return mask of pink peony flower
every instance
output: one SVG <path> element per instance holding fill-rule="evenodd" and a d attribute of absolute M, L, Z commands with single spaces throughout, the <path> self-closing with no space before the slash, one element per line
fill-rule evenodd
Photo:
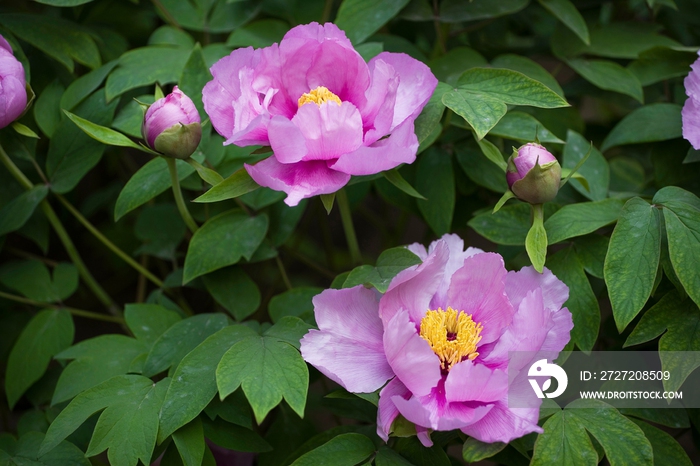
<path fill-rule="evenodd" d="M 691 66 L 691 71 L 684 81 L 685 90 L 688 97 L 682 109 L 682 127 L 683 137 L 690 142 L 694 149 L 700 150 L 700 57 Z"/>
<path fill-rule="evenodd" d="M 392 424 L 399 414 L 415 425 L 421 442 L 430 447 L 429 431 L 457 429 L 483 442 L 506 442 L 532 432 L 543 432 L 538 425 L 539 402 L 532 408 L 508 408 L 509 370 L 527 370 L 529 360 L 509 361 L 510 351 L 532 352 L 543 351 L 556 356 L 569 340 L 573 326 L 571 313 L 561 305 L 568 299 L 568 288 L 547 269 L 541 275 L 529 266 L 517 272 L 506 272 L 500 255 L 471 248 L 463 251 L 463 242 L 457 235 L 446 235 L 426 249 L 417 243 L 408 247 L 424 261 L 401 272 L 394 278 L 385 294 L 359 286 L 347 289 L 327 289 L 313 299 L 318 330 L 312 330 L 301 339 L 302 357 L 350 392 L 371 392 L 380 388 L 377 434 L 386 441 L 392 430 Z"/>
<path fill-rule="evenodd" d="M 170 157 L 186 159 L 195 151 L 201 139 L 201 120 L 193 101 L 176 86 L 174 86 L 172 93 L 154 102 L 148 109 L 144 117 L 142 128 L 142 135 L 150 147 Z"/>
<path fill-rule="evenodd" d="M 274 155 L 246 169 L 258 184 L 288 193 L 285 203 L 293 207 L 303 198 L 335 192 L 346 184 L 352 175 L 374 174 L 415 160 L 418 145 L 413 122 L 433 93 L 438 82 L 426 65 L 404 54 L 383 52 L 366 64 L 342 31 L 333 24 L 312 23 L 292 28 L 279 44 L 256 50 L 251 48 L 237 49 L 213 65 L 211 71 L 214 78 L 203 89 L 203 103 L 214 127 L 226 140 L 226 144 L 271 146 Z"/>
<path fill-rule="evenodd" d="M 14 56 L 10 44 L 0 34 L 0 129 L 9 125 L 23 113 L 27 105 L 27 97 L 25 75 L 23 66 Z"/>

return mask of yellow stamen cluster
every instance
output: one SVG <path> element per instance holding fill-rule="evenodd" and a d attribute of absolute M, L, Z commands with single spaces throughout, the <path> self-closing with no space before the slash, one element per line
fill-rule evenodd
<path fill-rule="evenodd" d="M 301 107 L 306 104 L 310 103 L 314 103 L 320 107 L 324 103 L 333 101 L 339 105 L 343 104 L 342 103 L 341 99 L 336 95 L 325 87 L 323 86 L 319 86 L 308 93 L 304 93 L 298 100 L 298 107 Z"/>
<path fill-rule="evenodd" d="M 478 344 L 482 338 L 480 334 L 483 329 L 482 323 L 475 323 L 471 315 L 448 307 L 446 311 L 439 308 L 435 310 L 428 310 L 426 314 L 421 321 L 420 328 L 420 336 L 428 342 L 435 353 L 439 356 L 443 370 L 449 371 L 451 367 L 465 359 L 474 360 L 479 354 L 476 350 Z"/>

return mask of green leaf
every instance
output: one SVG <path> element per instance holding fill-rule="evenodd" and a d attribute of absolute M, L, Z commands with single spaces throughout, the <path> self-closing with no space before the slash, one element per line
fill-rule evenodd
<path fill-rule="evenodd" d="M 491 61 L 491 66 L 495 68 L 504 68 L 519 72 L 543 84 L 563 98 L 564 98 L 564 93 L 556 79 L 543 67 L 538 63 L 524 56 L 515 54 L 504 54 L 498 56 Z"/>
<path fill-rule="evenodd" d="M 217 385 L 215 377 L 216 368 L 223 355 L 237 342 L 255 333 L 246 326 L 236 325 L 225 328 L 210 336 L 183 358 L 172 377 L 171 383 L 165 396 L 160 414 L 159 443 L 166 439 L 170 434 L 191 421 L 210 403 L 217 391 Z"/>
<path fill-rule="evenodd" d="M 297 349 L 300 349 L 300 341 L 304 335 L 306 335 L 313 327 L 303 321 L 299 318 L 294 316 L 284 316 L 273 326 L 265 332 L 265 336 L 274 337 L 280 341 L 288 343 Z"/>
<path fill-rule="evenodd" d="M 569 289 L 569 298 L 564 304 L 572 314 L 574 326 L 571 332 L 571 338 L 582 351 L 591 351 L 597 339 L 601 317 L 598 302 L 584 271 L 584 267 L 577 254 L 571 246 L 549 257 L 547 265 L 554 275 L 566 284 Z"/>
<path fill-rule="evenodd" d="M 531 225 L 531 216 L 529 204 L 519 203 L 518 204 L 508 205 L 502 208 L 497 213 L 486 212 L 478 215 L 469 221 L 467 224 L 482 236 L 498 244 L 518 246 L 525 244 L 525 240 Z"/>
<path fill-rule="evenodd" d="M 192 2 L 183 2 L 179 0 L 161 0 L 162 6 L 179 25 L 188 30 L 205 31 L 212 33 L 230 32 L 246 23 L 255 16 L 261 6 L 259 2 L 252 0 Z"/>
<path fill-rule="evenodd" d="M 99 418 L 86 453 L 87 456 L 94 456 L 109 448 L 108 457 L 112 465 L 136 465 L 139 459 L 145 464 L 149 463 L 154 449 L 158 430 L 158 414 L 166 389 L 171 380 L 165 379 L 155 384 L 150 379 L 137 375 L 121 375 L 113 378 L 77 396 L 58 416 L 50 426 L 41 447 L 40 453 L 48 452 L 75 430 L 94 413 L 104 410 Z"/>
<path fill-rule="evenodd" d="M 240 386 L 251 404 L 256 420 L 260 425 L 269 412 L 284 398 L 292 409 L 301 417 L 303 417 L 308 385 L 308 369 L 299 352 L 292 346 L 276 337 L 268 336 L 251 336 L 236 343 L 223 356 L 216 370 L 217 385 L 222 399 L 232 393 Z"/>
<path fill-rule="evenodd" d="M 335 24 L 346 33 L 349 39 L 355 44 L 359 44 L 376 32 L 393 17 L 396 16 L 401 9 L 408 4 L 409 0 L 344 0 L 341 4 L 335 20 Z"/>
<path fill-rule="evenodd" d="M 526 250 L 534 268 L 540 273 L 542 273 L 546 259 L 547 247 L 547 234 L 543 222 L 543 218 L 544 214 L 542 205 L 533 205 L 533 223 L 527 234 L 525 242 Z"/>
<path fill-rule="evenodd" d="M 514 193 L 511 193 L 513 192 L 509 190 L 507 191 L 506 191 L 493 208 L 492 213 L 495 213 L 499 211 L 507 201 L 511 199 L 516 197 Z"/>
<path fill-rule="evenodd" d="M 21 123 L 15 121 L 11 123 L 12 129 L 20 135 L 32 138 L 41 139 L 32 129 Z"/>
<path fill-rule="evenodd" d="M 213 420 L 203 419 L 205 437 L 221 447 L 231 450 L 246 452 L 264 452 L 272 450 L 270 444 L 264 440 L 261 436 L 246 427 L 227 422 L 220 418 Z"/>
<path fill-rule="evenodd" d="M 692 466 L 692 463 L 684 449 L 672 436 L 665 432 L 642 421 L 636 420 L 632 421 L 642 430 L 652 446 L 654 461 L 654 466 Z"/>
<path fill-rule="evenodd" d="M 151 204 L 143 208 L 138 214 L 134 228 L 134 236 L 144 243 L 133 254 L 147 254 L 167 260 L 172 260 L 176 258 L 176 248 L 185 237 L 186 227 L 174 203 Z"/>
<path fill-rule="evenodd" d="M 56 79 L 44 88 L 44 89 L 37 99 L 33 106 L 34 119 L 41 130 L 45 135 L 51 138 L 62 117 L 60 109 L 60 103 L 62 95 L 65 91 L 64 87 L 58 79 Z M 27 137 L 32 135 L 25 134 Z"/>
<path fill-rule="evenodd" d="M 343 284 L 343 289 L 361 284 L 374 286 L 377 290 L 383 293 L 386 291 L 391 281 L 398 273 L 407 268 L 421 263 L 421 259 L 405 247 L 396 247 L 383 251 L 377 259 L 376 267 L 365 265 L 353 269 Z"/>
<path fill-rule="evenodd" d="M 330 215 L 335 199 L 335 193 L 332 193 L 328 194 L 321 194 L 320 197 L 321 200 L 325 210 L 326 210 L 327 215 Z"/>
<path fill-rule="evenodd" d="M 662 205 L 668 243 L 669 254 L 673 269 L 685 290 L 694 302 L 700 306 L 700 271 L 698 267 L 700 260 L 700 199 L 695 195 L 678 187 L 668 186 L 658 191 L 653 199 L 653 203 Z"/>
<path fill-rule="evenodd" d="M 439 82 L 430 99 L 420 114 L 415 121 L 415 132 L 419 142 L 422 143 L 428 139 L 428 138 L 439 125 L 444 112 L 445 106 L 442 99 L 444 94 L 452 90 L 451 86 L 442 82 Z"/>
<path fill-rule="evenodd" d="M 146 353 L 148 349 L 146 345 L 140 341 L 123 335 L 107 334 L 83 341 L 55 355 L 58 360 L 73 359 L 65 368 L 61 374 L 53 394 L 52 405 L 66 401 L 85 391 L 90 389 L 106 381 L 115 376 L 126 374 L 129 370 L 134 359 Z"/>
<path fill-rule="evenodd" d="M 190 50 L 185 48 L 164 46 L 151 46 L 133 49 L 121 55 L 117 66 L 108 76 L 105 87 L 106 98 L 109 101 L 129 90 L 158 83 L 162 85 L 176 82 L 180 77 L 190 55 Z"/>
<path fill-rule="evenodd" d="M 660 256 L 660 222 L 658 209 L 639 198 L 633 198 L 626 203 L 611 238 L 604 268 L 604 275 L 608 290 L 615 321 L 620 332 L 635 318 L 650 296 L 656 275 Z"/>
<path fill-rule="evenodd" d="M 3 206 L 0 210 L 0 236 L 17 230 L 23 226 L 31 216 L 40 202 L 45 198 L 48 193 L 48 187 L 45 185 L 38 185 L 27 191 Z"/>
<path fill-rule="evenodd" d="M 500 168 L 503 173 L 505 179 L 505 174 L 507 167 L 507 163 L 499 149 L 495 145 L 486 139 L 477 140 L 477 143 L 482 152 L 488 160 L 492 162 Z"/>
<path fill-rule="evenodd" d="M 201 466 L 205 450 L 205 443 L 204 432 L 201 420 L 198 416 L 192 421 L 179 429 L 172 434 L 173 440 L 180 454 L 184 466 Z"/>
<path fill-rule="evenodd" d="M 116 67 L 118 60 L 113 60 L 100 67 L 81 76 L 70 84 L 63 94 L 60 101 L 60 108 L 66 110 L 71 110 L 79 104 L 99 87 L 106 77 Z"/>
<path fill-rule="evenodd" d="M 72 121 L 86 134 L 92 138 L 104 144 L 123 147 L 128 147 L 144 151 L 144 147 L 137 144 L 124 135 L 107 127 L 101 126 L 79 117 L 65 110 L 64 111 L 68 118 Z"/>
<path fill-rule="evenodd" d="M 604 60 L 595 60 L 571 59 L 566 62 L 571 68 L 588 81 L 601 89 L 617 92 L 628 95 L 643 104 L 644 96 L 641 84 L 635 76 L 628 70 L 615 62 Z"/>
<path fill-rule="evenodd" d="M 667 140 L 681 137 L 681 107 L 675 104 L 665 103 L 655 103 L 638 108 L 627 115 L 613 128 L 602 143 L 601 150 L 604 152 L 613 147 L 626 144 L 634 144 Z"/>
<path fill-rule="evenodd" d="M 683 301 L 676 290 L 667 293 L 656 303 L 645 312 L 637 325 L 628 337 L 623 347 L 636 345 L 648 342 L 660 336 L 668 329 L 674 328 L 674 322 L 684 314 L 684 310 Z M 673 331 L 670 338 L 674 338 Z"/>
<path fill-rule="evenodd" d="M 73 342 L 74 332 L 73 320 L 66 310 L 43 310 L 34 316 L 20 334 L 8 358 L 5 380 L 5 389 L 9 405 L 12 409 L 24 392 L 43 376 L 53 356 L 69 346 Z"/>
<path fill-rule="evenodd" d="M 608 225 L 617 221 L 621 213 L 624 202 L 619 199 L 612 198 L 599 201 L 576 203 L 565 206 L 552 215 L 545 223 L 545 229 L 547 230 L 550 244 L 555 244 L 569 238 L 583 235 L 591 233 L 604 226 Z"/>
<path fill-rule="evenodd" d="M 220 304 L 238 321 L 242 321 L 256 311 L 260 304 L 261 300 L 260 292 L 255 282 L 239 267 L 227 267 L 203 276 L 203 280 L 206 287 L 216 301 Z"/>
<path fill-rule="evenodd" d="M 32 14 L 4 14 L 0 19 L 0 23 L 21 39 L 36 47 L 65 66 L 68 71 L 72 73 L 74 69 L 74 60 L 93 69 L 98 68 L 101 64 L 99 51 L 92 37 L 81 27 L 74 23 L 55 16 Z"/>
<path fill-rule="evenodd" d="M 0 267 L 0 283 L 20 293 L 30 299 L 42 302 L 57 302 L 68 298 L 75 292 L 78 286 L 78 270 L 70 263 L 60 263 L 55 267 L 51 276 L 47 267 L 37 260 L 28 260 L 7 262 Z"/>
<path fill-rule="evenodd" d="M 604 263 L 609 244 L 609 238 L 602 235 L 593 234 L 576 238 L 574 244 L 578 257 L 587 273 L 597 278 L 603 279 L 604 275 Z"/>
<path fill-rule="evenodd" d="M 312 298 L 322 292 L 324 288 L 310 287 L 300 287 L 291 289 L 273 297 L 268 304 L 268 313 L 273 323 L 277 323 L 285 316 L 296 316 L 308 323 L 315 323 L 313 309 Z"/>
<path fill-rule="evenodd" d="M 159 157 L 148 162 L 133 175 L 126 184 L 118 196 L 115 207 L 115 221 L 117 221 L 126 214 L 136 208 L 162 193 L 171 187 L 171 181 L 166 161 L 163 158 Z M 180 160 L 176 160 L 178 178 L 182 180 L 193 173 L 194 169 L 184 161 Z"/>
<path fill-rule="evenodd" d="M 555 136 L 536 119 L 532 116 L 526 113 L 517 111 L 511 111 L 506 114 L 489 133 L 494 136 L 502 137 L 524 143 L 535 141 L 537 139 L 543 143 L 549 143 L 564 144 L 564 141 Z"/>
<path fill-rule="evenodd" d="M 666 47 L 654 47 L 639 54 L 639 58 L 628 65 L 627 68 L 631 73 L 635 75 L 642 85 L 646 86 L 672 78 L 687 76 L 690 65 L 697 59 L 697 52 L 686 50 L 676 50 Z"/>
<path fill-rule="evenodd" d="M 480 148 L 475 140 L 471 139 L 465 143 L 457 145 L 454 150 L 458 162 L 462 169 L 473 182 L 481 186 L 483 186 L 495 192 L 503 193 L 509 190 L 505 175 L 502 169 L 498 166 L 490 161 L 482 155 Z"/>
<path fill-rule="evenodd" d="M 184 266 L 183 284 L 199 276 L 229 265 L 235 264 L 243 257 L 249 260 L 264 238 L 268 227 L 268 218 L 264 213 L 255 217 L 251 217 L 238 210 L 231 210 L 210 219 L 194 234 L 190 243 Z"/>
<path fill-rule="evenodd" d="M 199 314 L 177 322 L 165 331 L 154 343 L 143 366 L 143 375 L 151 377 L 171 367 L 176 368 L 183 358 L 206 339 L 228 325 L 228 320 L 224 314 L 217 313 L 215 314 Z"/>
<path fill-rule="evenodd" d="M 610 170 L 607 161 L 598 150 L 594 147 L 581 135 L 570 129 L 567 133 L 567 140 L 564 148 L 562 166 L 564 168 L 573 168 L 590 152 L 588 158 L 582 166 L 578 169 L 578 173 L 585 177 L 589 184 L 589 189 L 585 188 L 580 181 L 573 179 L 571 181 L 572 185 L 579 193 L 593 201 L 601 201 L 607 198 L 610 176 Z"/>
<path fill-rule="evenodd" d="M 213 78 L 205 61 L 201 46 L 197 43 L 194 47 L 188 59 L 183 68 L 182 73 L 178 81 L 178 86 L 194 103 L 200 116 L 206 115 L 202 101 L 202 88 Z"/>
<path fill-rule="evenodd" d="M 355 433 L 345 433 L 337 436 L 320 446 L 304 454 L 293 462 L 291 466 L 353 466 L 361 463 L 371 455 L 375 450 L 373 442 L 367 437 L 361 434 Z"/>
<path fill-rule="evenodd" d="M 376 466 L 414 466 L 409 461 L 405 459 L 399 454 L 393 450 L 383 445 L 382 445 L 377 452 L 374 460 Z"/>
<path fill-rule="evenodd" d="M 498 122 L 507 113 L 507 107 L 502 101 L 483 95 L 475 95 L 460 89 L 455 89 L 442 95 L 442 101 L 444 105 L 466 120 L 476 133 L 478 139 L 483 138 Z"/>
<path fill-rule="evenodd" d="M 214 170 L 208 168 L 202 165 L 190 157 L 184 160 L 195 169 L 201 179 L 212 186 L 216 185 L 220 183 L 224 180 L 222 176 Z"/>
<path fill-rule="evenodd" d="M 71 121 L 65 118 L 57 127 L 50 141 L 46 163 L 47 173 L 49 177 L 51 190 L 60 193 L 70 192 L 77 184 L 100 160 L 105 149 L 104 145 L 88 136 Z M 103 92 L 97 91 L 76 107 L 75 114 L 97 125 L 109 125 L 119 102 L 115 100 L 107 105 Z"/>
<path fill-rule="evenodd" d="M 229 36 L 225 44 L 230 47 L 246 47 L 251 46 L 255 48 L 259 48 L 271 46 L 275 42 L 279 43 L 289 29 L 289 25 L 282 21 L 275 19 L 262 19 L 250 23 L 242 27 L 235 29 Z"/>
<path fill-rule="evenodd" d="M 12 457 L 0 449 L 0 464 L 10 466 L 58 466 L 62 465 L 81 466 L 90 466 L 91 464 L 80 449 L 73 444 L 67 441 L 59 442 L 52 450 L 40 455 L 40 447 L 45 438 L 44 433 L 34 432 L 28 432 L 21 436 L 17 443 Z"/>
<path fill-rule="evenodd" d="M 176 313 L 161 306 L 156 304 L 126 304 L 124 315 L 128 327 L 137 339 L 143 341 L 146 345 L 151 346 L 165 332 L 175 324 L 181 320 L 180 316 Z"/>
<path fill-rule="evenodd" d="M 572 31 L 587 45 L 590 45 L 590 40 L 588 28 L 584 19 L 574 4 L 567 0 L 539 0 L 540 4 Z"/>
<path fill-rule="evenodd" d="M 194 200 L 193 202 L 207 203 L 220 201 L 235 198 L 253 191 L 260 187 L 250 176 L 243 167 L 219 183 L 215 185 L 205 193 Z"/>
<path fill-rule="evenodd" d="M 386 179 L 396 187 L 405 193 L 415 198 L 420 199 L 426 200 L 426 198 L 413 188 L 401 175 L 397 169 L 392 169 L 382 173 Z"/>
<path fill-rule="evenodd" d="M 424 194 L 427 199 L 417 201 L 417 206 L 423 217 L 436 235 L 441 236 L 450 231 L 455 205 L 455 184 L 451 158 L 447 152 L 432 147 L 423 154 L 417 164 L 416 185 L 417 191 Z"/>
<path fill-rule="evenodd" d="M 491 457 L 504 449 L 508 445 L 502 442 L 484 443 L 470 436 L 464 443 L 462 451 L 462 456 L 467 463 L 474 463 Z"/>
<path fill-rule="evenodd" d="M 440 5 L 440 21 L 449 23 L 473 21 L 477 20 L 494 18 L 514 13 L 524 8 L 529 2 L 529 0 L 501 0 L 497 2 L 489 0 L 444 0 Z"/>
<path fill-rule="evenodd" d="M 450 90 L 455 86 L 461 74 L 467 70 L 476 67 L 483 67 L 488 66 L 487 60 L 478 52 L 472 48 L 464 46 L 459 46 L 449 50 L 446 54 L 431 60 L 428 64 L 434 74 L 442 83 L 444 89 L 440 94 Z"/>
<path fill-rule="evenodd" d="M 575 416 L 572 410 L 565 409 L 557 412 L 543 424 L 544 433 L 538 436 L 536 441 L 531 464 L 533 466 L 543 466 L 553 464 L 564 466 L 594 466 L 598 464 L 598 456 L 584 427 Z"/>

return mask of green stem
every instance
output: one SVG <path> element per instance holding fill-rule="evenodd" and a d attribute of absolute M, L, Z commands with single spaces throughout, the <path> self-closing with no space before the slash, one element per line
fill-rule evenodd
<path fill-rule="evenodd" d="M 163 282 L 131 257 L 121 250 L 88 221 L 81 213 L 60 194 L 55 194 L 60 201 L 75 217 L 79 222 L 110 250 L 161 289 L 163 286 Z"/>
<path fill-rule="evenodd" d="M 290 290 L 293 288 L 286 272 L 284 265 L 281 260 L 278 254 L 275 259 L 279 270 L 283 280 L 288 290 Z"/>
<path fill-rule="evenodd" d="M 39 302 L 19 296 L 3 292 L 0 291 L 0 298 L 2 298 L 38 307 L 46 308 L 47 307 L 57 309 L 65 309 L 73 315 L 98 320 L 123 324 L 126 323 L 124 319 L 120 317 L 106 315 L 84 310 L 47 303 Z"/>
<path fill-rule="evenodd" d="M 40 204 L 42 210 L 56 232 L 72 262 L 78 270 L 81 277 L 87 286 L 92 290 L 95 295 L 109 310 L 114 315 L 120 316 L 121 312 L 112 299 L 94 278 L 87 268 L 71 239 L 53 209 L 47 201 L 43 200 Z M 0 145 L 0 160 L 23 187 L 28 190 L 34 187 L 33 183 L 26 177 L 10 158 Z"/>
<path fill-rule="evenodd" d="M 180 186 L 177 171 L 175 159 L 170 157 L 163 157 L 167 162 L 171 178 L 173 192 L 178 210 L 183 220 L 189 229 L 193 234 L 198 230 L 198 226 L 190 214 L 185 203 Z"/>
<path fill-rule="evenodd" d="M 336 197 L 347 242 L 351 258 L 354 265 L 360 265 L 362 261 L 360 250 L 355 231 L 352 219 L 348 197 L 344 189 L 342 189 L 336 193 Z"/>

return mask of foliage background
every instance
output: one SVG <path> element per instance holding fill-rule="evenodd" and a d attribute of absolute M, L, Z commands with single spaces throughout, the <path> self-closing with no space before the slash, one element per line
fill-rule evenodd
<path fill-rule="evenodd" d="M 538 138 L 570 169 L 594 146 L 582 170 L 590 189 L 573 179 L 544 210 L 550 246 L 546 263 L 570 288 L 569 308 L 575 321 L 570 350 L 700 350 L 700 154 L 681 138 L 681 107 L 686 98 L 682 84 L 700 44 L 700 6 L 696 0 L 409 0 L 40 0 L 9 0 L 0 4 L 0 33 L 10 41 L 38 98 L 21 121 L 41 138 L 18 135 L 8 127 L 0 131 L 5 168 L 0 169 L 0 365 L 4 371 L 0 464 L 147 464 L 164 454 L 161 464 L 306 464 L 447 465 L 486 459 L 501 464 L 698 464 L 699 410 L 615 410 L 598 401 L 584 409 L 542 410 L 543 435 L 530 435 L 507 444 L 482 444 L 457 432 L 434 432 L 435 447 L 425 450 L 414 437 L 392 439 L 387 447 L 375 436 L 376 396 L 358 397 L 341 390 L 304 363 L 296 349 L 300 337 L 314 324 L 310 298 L 325 288 L 365 283 L 381 289 L 398 271 L 416 262 L 398 246 L 456 231 L 470 245 L 501 253 L 512 270 L 529 264 L 523 243 L 530 224 L 529 207 L 512 200 L 495 215 L 490 211 L 507 187 L 502 168 L 513 147 Z M 383 50 L 406 53 L 429 64 L 441 83 L 415 126 L 422 146 L 416 163 L 384 176 L 356 178 L 346 189 L 365 265 L 354 270 L 337 206 L 329 214 L 315 197 L 292 209 L 282 203 L 283 194 L 263 188 L 234 198 L 226 184 L 188 207 L 202 227 L 194 237 L 187 231 L 174 205 L 166 163 L 130 148 L 107 146 L 86 136 L 62 110 L 139 139 L 142 112 L 133 99 L 152 102 L 154 83 L 167 89 L 176 83 L 201 107 L 201 88 L 210 78 L 208 67 L 235 47 L 271 45 L 294 25 L 329 19 L 342 28 L 366 60 Z M 484 67 L 520 72 L 567 100 L 569 107 L 554 108 L 532 97 L 533 85 L 488 89 L 459 78 L 465 71 Z M 247 163 L 265 157 L 253 148 L 225 147 L 208 124 L 195 158 L 226 178 Z M 178 160 L 178 174 L 188 201 L 211 189 L 191 166 Z M 427 199 L 414 198 L 402 179 Z M 488 115 L 500 120 L 496 126 L 483 124 Z"/>

